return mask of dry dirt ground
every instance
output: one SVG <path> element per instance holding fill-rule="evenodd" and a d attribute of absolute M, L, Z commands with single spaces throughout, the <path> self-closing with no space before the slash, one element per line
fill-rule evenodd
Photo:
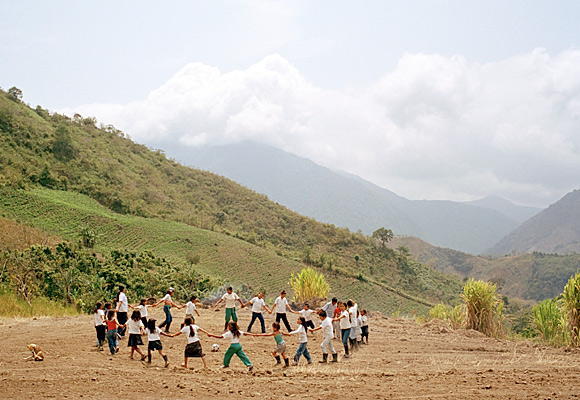
<path fill-rule="evenodd" d="M 571 399 L 580 397 L 580 352 L 543 347 L 529 342 L 517 342 L 487 338 L 474 331 L 451 331 L 439 322 L 420 325 L 411 320 L 371 318 L 370 343 L 347 360 L 340 358 L 339 364 L 319 365 L 321 336 L 320 331 L 310 335 L 308 346 L 315 362 L 308 366 L 302 357 L 299 366 L 286 369 L 275 367 L 270 351 L 275 347 L 273 338 L 242 337 L 243 348 L 256 367 L 250 374 L 235 355 L 228 370 L 221 369 L 223 354 L 228 345 L 225 340 L 213 339 L 201 334 L 202 345 L 207 355 L 208 369 L 204 370 L 200 359 L 189 359 L 189 370 L 180 367 L 186 340 L 183 336 L 173 338 L 161 337 L 171 365 L 163 368 L 163 359 L 156 353 L 150 367 L 129 358 L 125 340 L 121 341 L 121 351 L 115 356 L 96 350 L 92 316 L 73 317 L 6 320 L 0 321 L 0 399 L 63 398 L 101 398 L 179 399 L 192 398 L 208 399 L 241 398 L 280 399 L 287 398 L 310 399 Z M 224 310 L 202 309 L 197 324 L 216 334 L 221 333 Z M 28 343 L 36 343 L 47 352 L 46 360 L 42 362 L 25 361 Z M 251 313 L 245 309 L 239 312 L 241 326 L 245 330 Z M 291 357 L 298 346 L 297 336 L 286 339 Z M 209 352 L 211 344 L 217 342 L 221 345 L 218 353 Z M 173 311 L 176 322 L 181 320 L 184 310 Z M 161 320 L 161 310 L 153 309 L 153 315 Z M 269 314 L 266 319 L 267 327 L 274 319 Z M 175 322 L 171 332 L 176 332 L 179 327 Z M 341 348 L 335 340 L 335 349 Z"/>

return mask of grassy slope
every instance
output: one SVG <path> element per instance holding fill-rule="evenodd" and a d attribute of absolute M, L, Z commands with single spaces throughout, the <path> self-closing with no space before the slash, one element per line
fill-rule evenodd
<path fill-rule="evenodd" d="M 201 272 L 222 278 L 233 285 L 250 284 L 254 290 L 265 290 L 270 298 L 282 288 L 288 288 L 290 273 L 299 271 L 303 267 L 302 263 L 278 256 L 275 252 L 226 235 L 193 227 L 177 222 L 123 215 L 112 212 L 86 196 L 75 193 L 38 188 L 27 192 L 4 189 L 0 191 L 3 216 L 27 222 L 44 231 L 55 233 L 68 240 L 77 240 L 80 227 L 85 226 L 95 230 L 99 236 L 95 251 L 104 252 L 119 248 L 134 250 L 152 249 L 156 254 L 176 263 L 185 264 L 185 253 L 190 252 L 200 255 L 200 262 L 197 266 Z M 358 298 L 363 306 L 386 312 L 401 310 L 405 312 L 425 312 L 426 306 L 397 295 L 379 285 L 362 282 L 354 278 L 334 272 L 324 271 L 325 275 L 331 286 L 333 293 L 343 298 Z"/>
<path fill-rule="evenodd" d="M 297 271 L 307 249 L 312 260 L 323 266 L 325 271 L 341 271 L 332 286 L 343 296 L 354 292 L 367 293 L 365 283 L 351 278 L 357 276 L 388 290 L 384 293 L 368 292 L 368 301 L 375 297 L 381 297 L 379 309 L 388 311 L 398 308 L 408 311 L 420 296 L 427 303 L 456 298 L 461 289 L 458 280 L 442 274 L 418 263 L 400 263 L 400 257 L 387 257 L 378 250 L 371 239 L 297 214 L 233 182 L 210 173 L 182 166 L 166 158 L 162 152 L 150 150 L 133 142 L 113 127 L 96 128 L 93 121 L 80 118 L 70 119 L 56 114 L 52 115 L 39 107 L 34 110 L 0 92 L 0 186 L 34 190 L 29 193 L 29 201 L 44 201 L 37 208 L 19 207 L 11 203 L 3 206 L 6 214 L 34 225 L 44 231 L 70 239 L 76 239 L 81 226 L 93 226 L 101 236 L 102 246 L 136 249 L 147 247 L 172 260 L 183 261 L 187 251 L 200 252 L 203 268 L 238 282 L 256 280 L 253 285 L 262 285 L 256 265 L 274 274 L 267 285 L 271 287 L 287 282 L 290 270 Z M 71 157 L 57 157 L 55 143 L 58 130 L 64 130 L 75 150 Z M 40 185 L 53 189 L 65 189 L 69 192 L 35 190 Z M 87 198 L 73 194 L 82 193 L 104 206 L 99 208 Z M 17 193 L 13 190 L 3 193 L 7 196 Z M 281 271 L 278 265 L 286 265 L 288 269 Z M 243 264 L 245 268 L 235 268 L 236 264 Z M 234 240 L 232 236 L 246 240 Z"/>

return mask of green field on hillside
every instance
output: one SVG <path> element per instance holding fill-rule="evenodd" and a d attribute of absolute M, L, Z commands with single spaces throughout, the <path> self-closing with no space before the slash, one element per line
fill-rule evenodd
<path fill-rule="evenodd" d="M 245 285 L 253 290 L 266 290 L 268 298 L 275 297 L 280 289 L 289 289 L 288 283 L 292 272 L 298 272 L 304 266 L 301 262 L 278 256 L 274 250 L 268 250 L 239 239 L 215 232 L 192 227 L 182 223 L 124 215 L 112 212 L 86 196 L 76 193 L 38 188 L 23 192 L 5 188 L 0 190 L 2 215 L 72 241 L 78 241 L 83 227 L 93 230 L 98 235 L 94 251 L 104 253 L 117 249 L 125 249 L 133 251 L 151 250 L 157 255 L 177 264 L 186 265 L 186 254 L 191 253 L 200 257 L 196 268 L 202 273 L 219 278 L 235 286 Z M 389 313 L 399 311 L 406 313 L 424 313 L 429 307 L 386 289 L 384 285 L 368 283 L 336 271 L 323 271 L 331 287 L 331 293 L 340 297 L 357 299 L 364 307 Z"/>

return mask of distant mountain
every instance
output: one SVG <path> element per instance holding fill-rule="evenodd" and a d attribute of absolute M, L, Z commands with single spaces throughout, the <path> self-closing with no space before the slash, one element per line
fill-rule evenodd
<path fill-rule="evenodd" d="M 485 253 L 492 254 L 507 254 L 535 252 L 562 254 L 574 253 L 580 253 L 580 190 L 575 190 L 527 221 L 500 241 Z"/>
<path fill-rule="evenodd" d="M 293 210 L 321 221 L 368 234 L 383 226 L 393 230 L 397 234 L 417 236 L 435 245 L 477 254 L 490 247 L 502 237 L 517 227 L 525 218 L 520 215 L 531 211 L 500 199 L 472 204 L 447 201 L 412 201 L 351 174 L 331 170 L 320 166 L 307 159 L 262 144 L 244 142 L 233 145 L 197 148 L 166 148 L 167 154 L 184 163 L 222 175 L 260 193 L 266 194 L 269 198 Z"/>
<path fill-rule="evenodd" d="M 509 201 L 499 197 L 491 195 L 479 200 L 467 202 L 463 203 L 476 206 L 495 210 L 520 223 L 522 223 L 542 211 L 542 209 L 534 207 L 516 205 Z"/>

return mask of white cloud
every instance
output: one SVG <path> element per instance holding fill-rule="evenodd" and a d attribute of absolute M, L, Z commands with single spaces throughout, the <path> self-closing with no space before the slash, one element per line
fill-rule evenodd
<path fill-rule="evenodd" d="M 406 54 L 400 60 L 396 68 L 368 87 L 337 91 L 326 90 L 313 85 L 292 65 L 280 55 L 270 55 L 247 69 L 227 72 L 199 63 L 190 63 L 142 101 L 121 105 L 96 104 L 79 107 L 75 111 L 115 125 L 131 135 L 135 140 L 163 148 L 169 143 L 193 146 L 231 143 L 248 139 L 263 142 L 309 158 L 320 164 L 353 172 L 409 198 L 431 198 L 470 199 L 490 194 L 496 194 L 524 204 L 546 204 L 561 198 L 569 189 L 580 188 L 580 51 L 570 50 L 553 57 L 541 49 L 494 63 L 471 63 L 463 57 L 446 57 L 435 54 Z"/>

